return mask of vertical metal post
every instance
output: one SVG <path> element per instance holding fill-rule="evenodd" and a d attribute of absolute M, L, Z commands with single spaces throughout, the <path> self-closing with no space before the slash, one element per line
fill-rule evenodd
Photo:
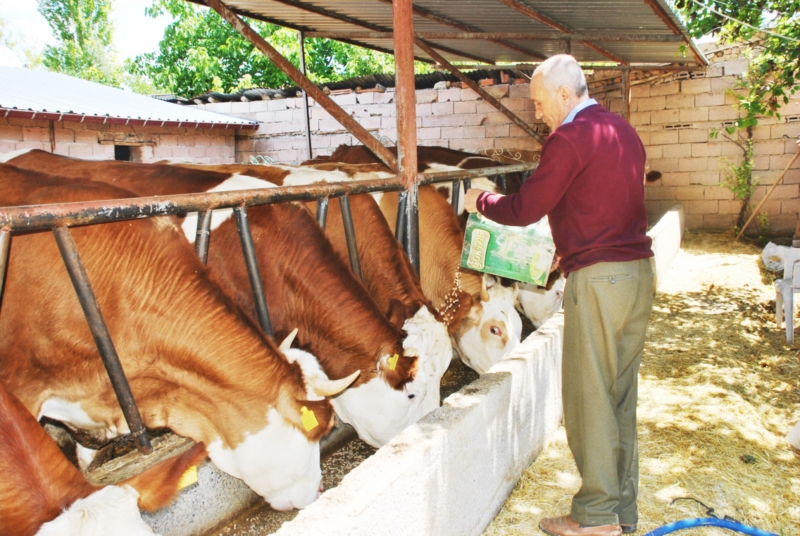
<path fill-rule="evenodd" d="M 454 211 L 457 216 L 458 214 L 458 207 L 460 199 L 460 195 L 461 181 L 455 179 L 452 183 L 451 204 Z"/>
<path fill-rule="evenodd" d="M 405 223 L 406 232 L 405 237 L 405 249 L 411 263 L 418 275 L 420 274 L 419 237 L 419 222 L 418 199 L 418 186 L 415 182 L 409 191 Z"/>
<path fill-rule="evenodd" d="M 5 276 L 7 268 L 10 242 L 10 229 L 4 228 L 0 230 L 0 304 L 2 304 L 2 300 Z"/>
<path fill-rule="evenodd" d="M 405 220 L 408 192 L 404 190 L 399 192 L 398 199 L 398 204 L 396 217 L 395 234 L 397 241 L 405 248 Z"/>
<path fill-rule="evenodd" d="M 233 209 L 239 234 L 244 257 L 254 299 L 258 321 L 263 331 L 269 336 L 274 338 L 274 334 L 269 317 L 263 285 L 255 254 L 254 247 L 247 214 L 246 207 L 237 207 Z"/>
<path fill-rule="evenodd" d="M 631 74 L 630 67 L 626 66 L 622 66 L 622 117 L 630 121 L 630 105 L 631 89 L 630 91 Z"/>
<path fill-rule="evenodd" d="M 197 217 L 197 225 L 195 245 L 195 252 L 203 264 L 207 264 L 208 250 L 210 238 L 210 230 L 212 211 L 209 210 L 198 212 Z"/>
<path fill-rule="evenodd" d="M 329 200 L 328 198 L 322 198 L 317 200 L 316 218 L 319 225 L 324 231 L 326 227 L 327 215 Z"/>
<path fill-rule="evenodd" d="M 312 150 L 310 124 L 310 119 L 308 102 L 308 98 L 305 90 L 301 90 L 304 115 L 304 121 L 306 137 L 307 155 L 308 160 L 312 158 Z M 298 34 L 299 47 L 300 69 L 301 72 L 305 77 L 306 73 L 305 55 L 304 44 L 304 35 L 303 31 L 299 31 Z"/>
<path fill-rule="evenodd" d="M 345 195 L 340 198 L 340 205 L 347 246 L 351 267 L 353 271 L 360 281 L 364 281 L 361 269 L 352 215 L 348 196 Z"/>
<path fill-rule="evenodd" d="M 396 68 L 396 89 L 395 98 L 396 102 L 398 138 L 397 151 L 398 168 L 404 185 L 408 192 L 404 227 L 407 246 L 406 253 L 419 274 L 418 207 L 417 184 L 418 167 L 417 150 L 414 60 L 413 8 L 412 0 L 394 0 L 392 4 L 393 13 L 394 45 Z"/>
<path fill-rule="evenodd" d="M 152 450 L 149 437 L 134 399 L 106 324 L 105 323 L 72 236 L 68 227 L 55 227 L 53 231 L 59 249 L 85 315 L 120 406 L 138 450 L 144 454 L 150 454 Z"/>

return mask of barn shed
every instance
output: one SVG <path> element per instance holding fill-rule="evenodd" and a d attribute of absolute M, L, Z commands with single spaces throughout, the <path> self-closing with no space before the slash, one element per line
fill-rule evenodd
<path fill-rule="evenodd" d="M 229 163 L 234 161 L 235 135 L 237 131 L 257 128 L 255 122 L 209 111 L 197 110 L 53 72 L 15 67 L 0 66 L 0 153 L 29 149 L 41 149 L 57 154 L 88 159 L 110 159 L 145 162 L 168 158 L 187 159 L 203 163 Z"/>

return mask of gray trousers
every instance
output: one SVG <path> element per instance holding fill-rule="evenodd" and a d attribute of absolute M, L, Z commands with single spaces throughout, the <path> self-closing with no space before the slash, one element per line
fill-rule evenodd
<path fill-rule="evenodd" d="M 598 263 L 569 274 L 564 297 L 565 323 L 562 374 L 562 388 L 564 419 L 568 442 L 582 479 L 582 486 L 573 499 L 571 514 L 575 521 L 584 525 L 633 524 L 638 522 L 636 499 L 638 491 L 638 452 L 636 422 L 638 375 L 652 303 L 654 279 L 651 258 L 636 261 Z"/>

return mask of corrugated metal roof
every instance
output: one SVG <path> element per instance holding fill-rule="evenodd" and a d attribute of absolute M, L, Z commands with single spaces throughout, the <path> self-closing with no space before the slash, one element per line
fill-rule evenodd
<path fill-rule="evenodd" d="M 254 129 L 259 125 L 255 122 L 175 104 L 49 71 L 0 66 L 0 116 L 103 123 L 181 127 Z"/>
<path fill-rule="evenodd" d="M 588 46 L 576 41 L 572 43 L 571 52 L 579 62 L 604 62 L 697 64 L 705 62 L 680 20 L 664 0 L 414 0 L 414 32 L 487 32 L 552 34 L 552 40 L 507 39 L 490 41 L 483 39 L 428 39 L 429 43 L 443 47 L 440 51 L 446 59 L 459 61 L 520 62 L 537 61 L 560 52 L 559 41 L 574 33 L 600 32 L 616 36 L 680 36 L 684 42 L 611 41 L 592 41 Z M 391 31 L 393 25 L 391 0 L 224 0 L 227 5 L 239 13 L 300 30 L 318 32 Z M 351 42 L 387 51 L 394 49 L 390 39 L 368 38 L 347 38 Z M 417 58 L 427 58 L 422 50 L 416 49 Z M 531 10 L 542 17 L 528 16 Z M 690 52 L 684 53 L 682 47 L 688 47 Z"/>

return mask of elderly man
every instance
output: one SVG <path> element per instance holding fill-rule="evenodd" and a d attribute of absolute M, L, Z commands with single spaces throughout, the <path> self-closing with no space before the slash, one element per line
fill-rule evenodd
<path fill-rule="evenodd" d="M 568 442 L 582 478 L 582 486 L 574 498 L 570 514 L 541 520 L 540 527 L 545 533 L 561 536 L 615 536 L 637 530 L 638 459 L 636 425 L 637 379 L 652 302 L 653 282 L 651 240 L 646 234 L 647 223 L 642 179 L 647 155 L 636 132 L 627 122 L 589 98 L 584 74 L 573 56 L 559 55 L 549 58 L 535 70 L 530 87 L 537 114 L 552 130 L 543 148 L 540 165 L 517 194 L 504 196 L 470 188 L 465 199 L 466 207 L 504 225 L 529 225 L 548 215 L 559 259 L 559 267 L 568 277 L 564 297 L 565 319 L 562 377 L 564 419 Z"/>

